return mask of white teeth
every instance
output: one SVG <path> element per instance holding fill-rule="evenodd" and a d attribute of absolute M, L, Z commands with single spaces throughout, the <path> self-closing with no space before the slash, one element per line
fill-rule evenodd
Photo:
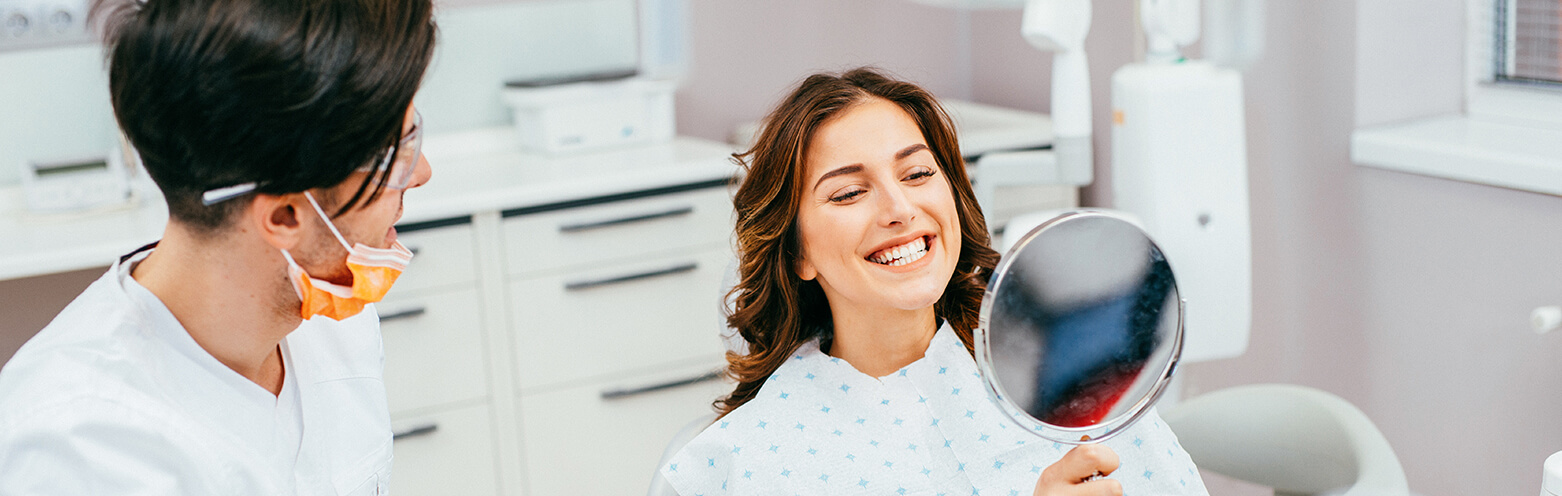
<path fill-rule="evenodd" d="M 914 262 L 923 257 L 928 252 L 925 238 L 919 237 L 902 245 L 883 250 L 869 259 L 876 263 L 892 266 L 899 266 Z"/>

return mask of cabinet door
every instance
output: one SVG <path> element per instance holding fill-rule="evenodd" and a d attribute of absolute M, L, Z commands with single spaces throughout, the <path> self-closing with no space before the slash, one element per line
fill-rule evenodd
<path fill-rule="evenodd" d="M 459 225 L 418 230 L 398 233 L 398 240 L 415 253 L 412 261 L 394 285 L 390 295 L 416 292 L 431 288 L 446 287 L 462 283 L 470 284 L 476 280 L 475 245 L 473 229 L 469 223 Z"/>
<path fill-rule="evenodd" d="M 485 403 L 429 415 L 401 418 L 393 421 L 393 429 L 399 434 L 394 443 L 394 462 L 390 484 L 393 494 L 410 495 L 431 495 L 442 494 L 476 496 L 497 494 L 497 468 L 489 408 Z"/>
<path fill-rule="evenodd" d="M 641 372 L 691 360 L 719 360 L 725 350 L 720 338 L 722 320 L 720 308 L 723 276 L 731 263 L 730 250 L 720 247 L 697 253 L 645 260 L 516 281 L 511 284 L 511 329 L 515 336 L 517 381 L 521 393 L 538 388 Z"/>
<path fill-rule="evenodd" d="M 381 317 L 381 329 L 385 351 L 385 381 L 388 401 L 392 414 L 483 398 L 487 395 L 488 386 L 478 293 L 474 286 L 466 289 L 441 292 L 426 292 L 386 299 L 375 306 Z"/>
<path fill-rule="evenodd" d="M 721 363 L 711 363 L 615 382 L 609 381 L 522 396 L 520 400 L 526 478 L 532 496 L 640 495 L 647 491 L 663 452 L 674 435 L 687 424 L 713 412 L 711 402 L 719 396 L 730 393 L 733 386 L 719 379 L 604 400 L 603 393 L 636 389 L 660 381 L 673 381 L 702 375 L 716 369 Z"/>
<path fill-rule="evenodd" d="M 719 244 L 727 246 L 732 234 L 732 209 L 729 192 L 723 187 L 515 217 L 504 221 L 504 233 L 507 273 L 519 276 L 538 274 L 564 268 L 588 267 L 608 262 L 624 262 Z"/>

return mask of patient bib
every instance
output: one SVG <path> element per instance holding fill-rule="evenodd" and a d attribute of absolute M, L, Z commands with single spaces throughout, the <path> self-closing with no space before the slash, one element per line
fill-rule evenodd
<path fill-rule="evenodd" d="M 864 494 L 1031 495 L 1040 473 L 1073 447 L 1031 435 L 1002 415 L 987 396 L 972 357 L 947 324 L 936 334 L 923 358 L 890 375 L 876 378 L 861 373 L 848 363 L 819 351 L 817 340 L 804 344 L 763 386 L 756 397 L 710 426 L 674 456 L 661 472 L 682 495 L 757 494 Z M 1122 482 L 1126 494 L 1208 494 L 1195 467 L 1158 415 L 1153 411 L 1128 430 L 1105 443 L 1119 454 L 1122 465 L 1111 477 Z"/>

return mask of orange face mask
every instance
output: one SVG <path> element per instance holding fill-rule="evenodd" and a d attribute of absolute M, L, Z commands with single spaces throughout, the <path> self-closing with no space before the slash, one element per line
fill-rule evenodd
<path fill-rule="evenodd" d="M 349 253 L 346 264 L 353 277 L 351 288 L 310 277 L 295 261 L 286 250 L 281 250 L 289 265 L 289 277 L 301 301 L 301 317 L 306 320 L 318 315 L 339 321 L 360 313 L 365 305 L 382 300 L 414 255 L 398 241 L 389 248 L 374 248 L 360 243 L 350 246 L 318 204 L 311 194 L 306 191 L 305 196 L 336 238 Z"/>

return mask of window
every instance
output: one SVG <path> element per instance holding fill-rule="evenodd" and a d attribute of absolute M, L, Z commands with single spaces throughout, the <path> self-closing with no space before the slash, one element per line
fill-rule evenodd
<path fill-rule="evenodd" d="M 1533 84 L 1550 87 L 1562 86 L 1562 44 L 1562 0 L 1502 0 L 1496 6 L 1497 11 L 1494 21 L 1494 78 L 1497 82 L 1517 84 Z"/>
<path fill-rule="evenodd" d="M 1464 33 L 1455 32 L 1458 3 L 1403 0 L 1399 2 L 1361 2 L 1358 12 L 1366 12 L 1368 23 L 1358 30 L 1397 29 L 1424 39 L 1456 40 L 1462 34 L 1464 53 L 1464 111 L 1359 127 L 1351 134 L 1351 158 L 1358 165 L 1562 196 L 1562 68 L 1562 0 L 1465 0 Z M 1433 24 L 1427 28 L 1379 25 L 1396 20 L 1394 9 L 1413 5 L 1446 24 Z M 1364 36 L 1358 39 L 1358 50 L 1380 57 L 1385 53 L 1383 37 Z M 1395 97 L 1379 88 L 1371 95 L 1376 98 Z M 1419 71 L 1412 63 L 1398 65 L 1396 70 Z M 1424 74 L 1439 74 L 1438 67 L 1430 67 Z M 1421 59 L 1422 63 L 1437 63 L 1437 59 Z M 1398 85 L 1411 78 L 1394 78 Z M 1411 58 L 1426 54 L 1412 50 Z"/>
<path fill-rule="evenodd" d="M 1531 124 L 1562 124 L 1562 0 L 1469 0 L 1469 24 L 1466 97 L 1468 112 L 1472 118 Z"/>

